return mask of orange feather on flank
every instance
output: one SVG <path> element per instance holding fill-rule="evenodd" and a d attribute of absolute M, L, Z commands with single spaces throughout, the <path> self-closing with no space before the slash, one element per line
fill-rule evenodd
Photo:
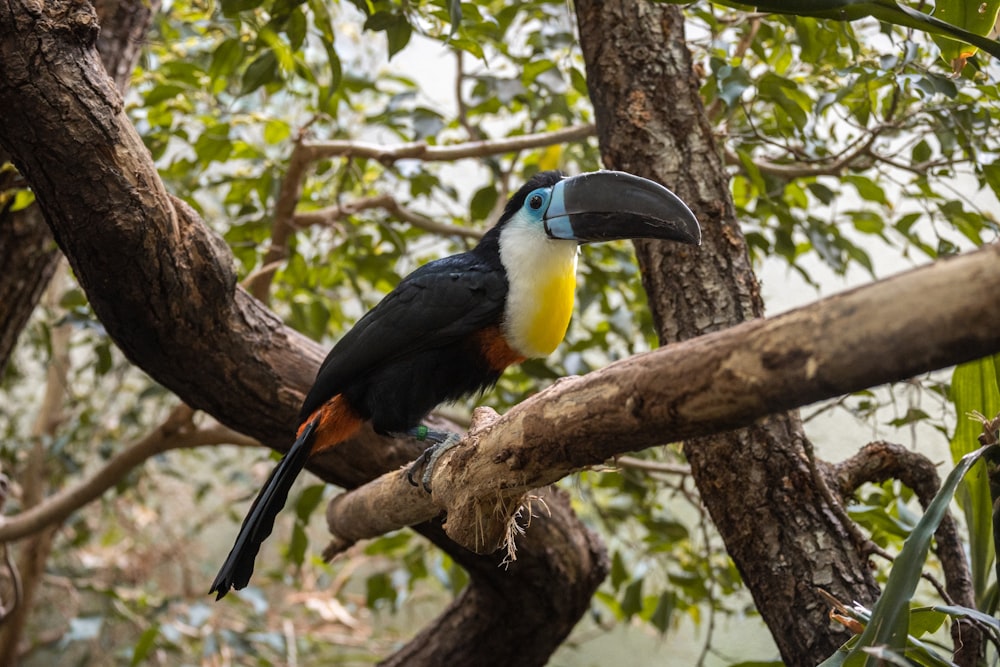
<path fill-rule="evenodd" d="M 301 436 L 302 432 L 310 422 L 318 418 L 319 422 L 314 440 L 310 449 L 312 455 L 328 449 L 350 438 L 359 430 L 363 421 L 348 405 L 342 395 L 338 394 L 315 410 L 303 423 L 297 431 L 297 436 Z"/>

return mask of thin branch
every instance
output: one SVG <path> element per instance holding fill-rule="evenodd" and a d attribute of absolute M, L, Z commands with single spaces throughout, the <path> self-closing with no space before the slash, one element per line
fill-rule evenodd
<path fill-rule="evenodd" d="M 401 159 L 417 159 L 425 162 L 438 161 L 450 162 L 460 159 L 485 157 L 583 140 L 596 134 L 595 124 L 583 124 L 552 131 L 488 140 L 482 140 L 450 145 L 431 145 L 422 141 L 391 146 L 360 141 L 338 140 L 319 142 L 304 142 L 303 149 L 311 161 L 335 157 L 356 157 L 374 159 L 386 165 L 390 165 Z"/>
<path fill-rule="evenodd" d="M 755 159 L 754 166 L 763 173 L 786 179 L 793 179 L 828 175 L 839 176 L 859 159 L 875 157 L 871 149 L 879 134 L 887 128 L 884 124 L 872 129 L 865 138 L 846 148 L 837 155 L 819 160 L 800 159 L 801 163 L 793 165 L 782 164 L 763 159 Z M 737 154 L 727 145 L 725 149 L 725 160 L 728 165 L 742 167 L 742 162 Z"/>
<path fill-rule="evenodd" d="M 455 49 L 456 63 L 455 86 L 454 92 L 457 108 L 457 118 L 459 123 L 466 131 L 470 139 L 481 140 L 487 138 L 481 128 L 472 124 L 468 117 L 468 109 L 464 99 L 462 87 L 465 80 L 464 58 L 463 56 L 464 52 L 460 49 Z"/>
<path fill-rule="evenodd" d="M 432 146 L 423 141 L 392 146 L 347 140 L 312 142 L 306 140 L 304 127 L 296 139 L 276 204 L 270 245 L 263 259 L 264 269 L 259 270 L 248 283 L 248 291 L 261 302 L 268 303 L 270 285 L 277 267 L 287 256 L 287 243 L 295 229 L 312 224 L 328 224 L 358 210 L 373 208 L 378 196 L 360 200 L 349 205 L 338 205 L 313 212 L 295 213 L 302 191 L 302 185 L 308 168 L 313 162 L 332 157 L 357 157 L 374 158 L 388 166 L 401 159 L 418 159 L 424 161 L 452 161 L 465 158 L 480 158 L 586 139 L 597 132 L 594 124 L 572 126 L 554 131 L 516 136 L 493 140 L 480 140 L 445 146 Z M 483 233 L 466 228 L 438 223 L 406 208 L 389 195 L 382 195 L 385 209 L 412 225 L 435 233 L 477 238 Z"/>
<path fill-rule="evenodd" d="M 305 133 L 302 129 L 296 139 L 288 163 L 287 171 L 282 181 L 274 211 L 274 221 L 272 225 L 270 244 L 262 262 L 265 267 L 278 266 L 287 256 L 287 246 L 288 240 L 294 230 L 293 223 L 296 208 L 301 197 L 303 183 L 307 169 L 312 163 L 303 147 Z M 246 288 L 252 295 L 263 303 L 269 303 L 269 289 L 274 270 L 259 272 Z"/>
<path fill-rule="evenodd" d="M 687 475 L 691 475 L 691 469 L 689 465 L 646 460 L 630 456 L 618 456 L 612 462 L 621 468 L 628 468 L 647 472 L 667 474 Z"/>
<path fill-rule="evenodd" d="M 7 542 L 23 538 L 64 519 L 76 510 L 99 497 L 109 489 L 114 487 L 128 472 L 148 459 L 169 450 L 219 444 L 235 444 L 245 446 L 260 445 L 257 441 L 219 424 L 201 428 L 195 427 L 192 422 L 193 410 L 182 403 L 174 409 L 161 425 L 147 435 L 114 456 L 97 472 L 87 480 L 51 496 L 39 504 L 12 517 L 0 517 L 0 542 Z"/>
<path fill-rule="evenodd" d="M 297 213 L 293 220 L 293 226 L 299 229 L 314 225 L 322 225 L 329 226 L 360 211 L 376 208 L 381 208 L 403 221 L 415 227 L 429 232 L 446 236 L 457 236 L 473 239 L 481 238 L 483 232 L 477 229 L 437 222 L 400 204 L 396 198 L 386 193 L 356 200 L 348 204 L 341 204 L 317 210 Z"/>

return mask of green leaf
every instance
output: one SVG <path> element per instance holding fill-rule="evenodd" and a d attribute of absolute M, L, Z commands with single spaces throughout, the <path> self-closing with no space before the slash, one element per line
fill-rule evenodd
<path fill-rule="evenodd" d="M 293 525 L 291 539 L 287 548 L 287 559 L 296 566 L 301 567 L 305 559 L 305 555 L 309 541 L 302 523 L 297 520 Z"/>
<path fill-rule="evenodd" d="M 997 382 L 1000 369 L 1000 354 L 957 366 L 952 374 L 951 385 L 951 394 L 958 416 L 955 433 L 951 441 L 952 458 L 957 460 L 979 447 L 978 436 L 982 431 L 981 423 L 968 415 L 974 411 L 989 417 L 1000 413 L 1000 387 Z M 986 467 L 981 462 L 964 481 L 957 498 L 969 528 L 969 547 L 974 589 L 978 603 L 984 599 L 989 583 L 995 552 L 992 536 L 992 503 Z"/>
<path fill-rule="evenodd" d="M 626 619 L 630 618 L 641 611 L 643 603 L 642 596 L 642 588 L 644 579 L 640 578 L 630 583 L 626 588 L 622 597 L 621 608 L 623 614 Z"/>
<path fill-rule="evenodd" d="M 992 31 L 1000 11 L 1000 0 L 971 1 L 967 0 L 935 0 L 933 14 L 937 18 L 946 23 L 984 37 Z M 977 52 L 976 46 L 935 33 L 932 38 L 940 46 L 942 58 L 953 68 L 954 73 L 960 73 L 964 67 L 966 60 Z"/>
<path fill-rule="evenodd" d="M 213 51 L 211 61 L 208 70 L 209 74 L 213 79 L 226 78 L 232 75 L 244 59 L 245 49 L 241 40 L 237 38 L 230 38 L 225 40 Z"/>
<path fill-rule="evenodd" d="M 378 573 L 366 579 L 366 605 L 371 608 L 375 608 L 378 603 L 383 600 L 387 600 L 394 604 L 396 599 L 396 592 L 388 575 L 384 573 Z"/>
<path fill-rule="evenodd" d="M 412 34 L 412 28 L 409 22 L 402 15 L 399 20 L 387 27 L 385 31 L 387 36 L 388 44 L 388 55 L 390 59 L 408 44 Z"/>
<path fill-rule="evenodd" d="M 110 346 L 106 341 L 93 348 L 98 358 L 95 367 L 95 372 L 99 375 L 105 375 L 112 369 L 113 361 Z"/>
<path fill-rule="evenodd" d="M 277 55 L 271 49 L 267 49 L 249 65 L 243 75 L 240 95 L 246 95 L 269 83 L 280 81 Z"/>
<path fill-rule="evenodd" d="M 33 191 L 26 189 L 20 189 L 15 193 L 13 202 L 10 207 L 9 211 L 14 212 L 25 209 L 35 202 L 35 197 Z"/>
<path fill-rule="evenodd" d="M 298 519 L 304 523 L 308 522 L 308 520 L 317 507 L 322 502 L 325 485 L 319 484 L 307 486 L 299 495 L 295 508 L 295 512 Z"/>
<path fill-rule="evenodd" d="M 279 119 L 270 119 L 265 123 L 263 135 L 265 141 L 270 144 L 275 145 L 285 142 L 291 135 L 291 129 L 289 125 L 286 121 Z"/>
<path fill-rule="evenodd" d="M 448 0 L 449 19 L 451 24 L 450 35 L 453 36 L 462 24 L 463 14 L 461 4 L 461 0 Z"/>
<path fill-rule="evenodd" d="M 674 609 L 676 608 L 677 597 L 675 593 L 671 591 L 667 591 L 660 595 L 655 609 L 649 621 L 657 628 L 661 634 L 665 634 L 669 628 Z"/>
<path fill-rule="evenodd" d="M 936 632 L 943 624 L 948 615 L 944 611 L 933 608 L 921 608 L 911 610 L 910 615 L 910 634 L 915 637 L 921 637 L 926 634 L 930 634 Z"/>
<path fill-rule="evenodd" d="M 473 196 L 470 202 L 470 213 L 473 220 L 485 220 L 491 213 L 498 199 L 498 192 L 495 186 L 491 184 L 479 189 Z"/>
<path fill-rule="evenodd" d="M 186 92 L 186 88 L 176 84 L 162 84 L 154 87 L 144 98 L 145 104 L 152 106 L 160 104 L 167 100 L 172 99 Z"/>
<path fill-rule="evenodd" d="M 224 15 L 229 18 L 234 18 L 241 12 L 252 10 L 262 5 L 264 0 L 222 0 L 221 6 Z"/>
<path fill-rule="evenodd" d="M 847 175 L 843 177 L 844 182 L 852 184 L 863 199 L 882 204 L 886 204 L 887 200 L 884 190 L 872 180 L 865 177 L 854 175 Z"/>
<path fill-rule="evenodd" d="M 885 647 L 899 652 L 906 647 L 909 631 L 909 604 L 919 582 L 933 536 L 961 480 L 982 456 L 996 447 L 986 445 L 964 456 L 948 476 L 941 488 L 929 505 L 920 521 L 907 539 L 893 566 L 883 591 L 872 611 L 871 618 L 853 651 L 857 652 L 875 647 Z M 875 664 L 870 658 L 868 663 Z"/>
<path fill-rule="evenodd" d="M 160 628 L 159 624 L 153 624 L 141 634 L 132 650 L 132 654 L 131 665 L 134 667 L 141 664 L 144 664 L 146 659 L 155 645 L 155 641 L 159 634 Z"/>
<path fill-rule="evenodd" d="M 614 589 L 618 589 L 628 578 L 628 572 L 623 560 L 620 552 L 616 550 L 613 555 L 612 559 L 611 574 L 611 584 Z"/>

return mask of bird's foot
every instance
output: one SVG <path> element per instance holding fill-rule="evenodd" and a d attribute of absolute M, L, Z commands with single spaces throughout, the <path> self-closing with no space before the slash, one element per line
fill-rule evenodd
<path fill-rule="evenodd" d="M 420 472 L 420 484 L 427 493 L 431 493 L 430 480 L 437 462 L 442 455 L 461 441 L 460 434 L 443 431 L 435 431 L 421 425 L 407 432 L 408 435 L 422 441 L 426 441 L 430 444 L 411 465 L 407 470 L 406 475 L 407 479 L 412 485 L 417 486 L 416 476 Z"/>

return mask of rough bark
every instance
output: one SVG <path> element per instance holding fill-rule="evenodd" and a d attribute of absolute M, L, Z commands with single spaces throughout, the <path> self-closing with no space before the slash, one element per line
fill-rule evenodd
<path fill-rule="evenodd" d="M 767 415 L 992 354 L 1000 348 L 1000 309 L 986 313 L 981 306 L 1000 290 L 1000 244 L 970 254 L 916 269 L 806 306 L 770 319 L 758 319 L 611 364 L 585 376 L 563 380 L 516 406 L 501 418 L 488 409 L 478 409 L 464 444 L 443 454 L 433 472 L 430 497 L 411 487 L 400 470 L 332 501 L 327 516 L 332 532 L 350 543 L 447 512 L 446 532 L 465 547 L 482 553 L 497 548 L 524 493 L 588 466 L 593 466 L 635 449 L 687 438 L 691 448 L 713 446 L 701 436 L 746 426 L 758 438 L 782 422 Z M 742 468 L 753 476 L 736 488 L 761 488 L 760 497 L 787 504 L 799 504 L 804 491 L 793 484 L 816 487 L 815 480 L 794 477 L 812 472 L 787 461 L 780 468 L 773 460 L 804 455 L 798 448 L 776 447 L 768 440 L 765 446 L 751 441 L 751 456 L 767 463 L 763 472 Z M 841 568 L 835 550 L 827 549 L 814 559 Z M 780 525 L 754 527 L 758 535 L 789 529 Z M 745 519 L 745 512 L 723 518 L 728 523 Z M 786 434 L 793 441 L 803 436 L 797 429 Z M 922 307 L 927 303 L 938 304 L 932 313 Z"/>
<path fill-rule="evenodd" d="M 20 333 L 37 304 L 55 269 L 60 255 L 51 233 L 37 205 L 32 205 L 25 209 L 14 212 L 0 210 L 0 267 L 5 268 L 0 274 L 0 378 Z M 153 14 L 158 10 L 160 0 L 116 2 L 112 0 L 101 0 L 96 7 L 100 28 L 97 46 L 106 71 L 112 75 L 118 91 L 125 91 Z M 18 178 L 4 179 L 0 176 L 0 194 L 9 187 L 19 185 Z M 0 164 L 8 162 L 10 157 L 0 149 Z"/>
<path fill-rule="evenodd" d="M 21 332 L 28 321 L 55 270 L 60 256 L 56 245 L 38 207 L 34 205 L 16 212 L 0 210 L 0 267 L 4 267 L 0 274 L 0 379 L 3 374 Z M 0 183 L 0 192 L 7 189 Z M 4 161 L 0 155 L 0 164 Z"/>
<path fill-rule="evenodd" d="M 0 143 L 32 187 L 46 219 L 102 323 L 126 356 L 194 408 L 205 410 L 224 423 L 277 449 L 287 449 L 302 395 L 311 382 L 324 352 L 318 345 L 290 329 L 236 284 L 230 252 L 190 209 L 166 193 L 148 153 L 124 114 L 121 98 L 105 74 L 94 50 L 98 24 L 87 4 L 66 1 L 40 2 L 0 0 L 0 97 L 3 101 Z M 608 569 L 599 541 L 567 510 L 536 518 L 531 529 L 543 535 L 523 546 L 518 563 L 507 570 L 497 567 L 496 557 L 477 557 L 447 541 L 433 524 L 420 529 L 470 571 L 470 588 L 452 604 L 440 621 L 414 639 L 392 663 L 438 665 L 442 654 L 450 656 L 452 664 L 502 665 L 543 664 L 588 607 L 590 597 Z M 413 459 L 415 444 L 382 440 L 368 432 L 309 464 L 323 479 L 350 487 Z"/>
<path fill-rule="evenodd" d="M 762 302 L 728 190 L 727 178 L 699 98 L 699 86 L 684 39 L 684 17 L 677 6 L 628 0 L 579 0 L 576 5 L 591 97 L 594 103 L 600 146 L 606 166 L 659 180 L 679 194 L 699 217 L 704 231 L 704 245 L 698 250 L 651 243 L 636 244 L 645 284 L 663 344 L 686 339 L 762 315 Z M 878 592 L 865 558 L 842 519 L 844 513 L 830 506 L 819 476 L 811 472 L 798 415 L 789 413 L 771 416 L 750 428 L 686 442 L 684 448 L 703 499 L 787 664 L 817 664 L 850 636 L 844 628 L 830 624 L 821 588 L 843 599 L 869 603 Z"/>

